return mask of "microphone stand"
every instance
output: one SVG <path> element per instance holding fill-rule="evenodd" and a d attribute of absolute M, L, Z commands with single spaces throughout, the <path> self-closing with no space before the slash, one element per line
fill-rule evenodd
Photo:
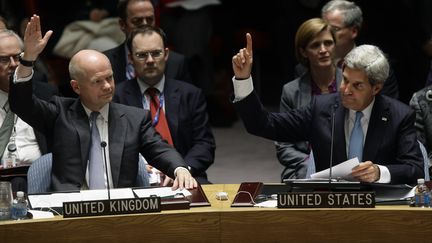
<path fill-rule="evenodd" d="M 102 146 L 104 156 L 105 170 L 107 181 L 108 198 L 109 201 L 110 199 L 110 188 L 108 172 L 107 165 L 106 153 L 106 149 L 107 143 L 104 141 L 101 142 L 101 148 Z"/>

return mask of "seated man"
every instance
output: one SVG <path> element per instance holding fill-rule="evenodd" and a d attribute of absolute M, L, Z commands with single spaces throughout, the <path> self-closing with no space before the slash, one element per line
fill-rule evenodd
<path fill-rule="evenodd" d="M 76 190 L 83 189 L 102 189 L 107 187 L 108 182 L 111 188 L 131 187 L 135 185 L 138 168 L 139 153 L 169 176 L 175 178 L 173 188 L 192 188 L 197 186 L 197 182 L 192 178 L 183 159 L 170 145 L 163 141 L 151 125 L 150 115 L 137 108 L 111 103 L 114 92 L 114 86 L 113 73 L 108 58 L 101 53 L 93 50 L 83 50 L 74 55 L 70 62 L 69 67 L 72 88 L 79 95 L 78 99 L 55 97 L 48 103 L 32 95 L 32 68 L 28 61 L 34 61 L 42 51 L 53 31 L 48 31 L 42 39 L 39 16 L 34 15 L 28 24 L 25 33 L 25 51 L 22 56 L 22 60 L 16 71 L 9 95 L 11 109 L 25 121 L 46 135 L 48 141 L 51 142 L 53 158 L 51 188 L 54 191 Z M 104 163 L 103 152 L 106 148 L 106 169 Z"/>
<path fill-rule="evenodd" d="M 206 108 L 206 102 L 201 90 L 188 83 L 167 77 L 164 73 L 167 61 L 171 52 L 166 46 L 166 36 L 160 28 L 149 26 L 133 30 L 127 41 L 131 60 L 137 73 L 137 78 L 119 84 L 113 101 L 152 111 L 153 125 L 167 141 L 175 147 L 185 160 L 194 178 L 201 184 L 209 184 L 206 172 L 207 168 L 214 162 L 215 142 L 210 126 Z M 157 97 L 153 100 L 150 90 L 156 91 Z M 159 105 L 152 106 L 152 103 L 160 101 Z"/>
<path fill-rule="evenodd" d="M 304 140 L 310 141 L 314 156 L 317 171 L 328 168 L 330 159 L 333 153 L 333 166 L 356 156 L 361 163 L 352 170 L 351 174 L 357 181 L 402 184 L 415 184 L 418 178 L 424 178 L 423 161 L 422 155 L 418 144 L 414 126 L 415 114 L 408 106 L 394 99 L 379 94 L 388 75 L 389 65 L 387 60 L 379 48 L 369 45 L 364 45 L 354 48 L 345 58 L 345 63 L 343 69 L 343 81 L 340 86 L 338 94 L 316 96 L 310 105 L 283 113 L 270 113 L 264 110 L 257 96 L 253 91 L 251 72 L 253 59 L 252 50 L 252 37 L 247 33 L 247 47 L 240 50 L 232 59 L 233 68 L 235 76 L 233 80 L 235 97 L 235 106 L 249 133 L 274 140 L 294 142 Z"/>
<path fill-rule="evenodd" d="M 27 165 L 44 154 L 48 152 L 48 149 L 45 138 L 42 134 L 33 128 L 10 111 L 8 98 L 10 78 L 20 62 L 19 58 L 19 54 L 23 52 L 24 46 L 22 39 L 16 33 L 11 30 L 3 29 L 0 32 L 0 127 L 0 154 L 1 159 L 0 168 L 13 166 L 6 161 L 8 156 L 8 147 L 17 149 L 13 153 L 16 158 L 17 165 L 23 164 Z M 56 87 L 47 83 L 37 82 L 34 86 L 34 91 L 37 96 L 42 99 L 47 100 L 58 92 Z M 12 178 L 12 183 L 13 191 L 21 190 L 26 192 L 26 183 L 25 178 Z"/>

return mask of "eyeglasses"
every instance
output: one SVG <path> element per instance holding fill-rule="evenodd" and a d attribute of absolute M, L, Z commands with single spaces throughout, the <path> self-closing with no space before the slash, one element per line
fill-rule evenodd
<path fill-rule="evenodd" d="M 160 58 L 163 54 L 164 52 L 161 50 L 155 50 L 151 51 L 143 52 L 138 52 L 134 54 L 137 58 L 137 59 L 142 60 L 147 60 L 147 59 L 149 55 L 153 58 L 155 59 Z"/>
<path fill-rule="evenodd" d="M 7 65 L 9 65 L 11 62 L 11 58 L 12 58 L 14 62 L 19 62 L 19 58 L 20 54 L 14 54 L 16 55 L 6 56 L 0 56 L 0 64 Z"/>
<path fill-rule="evenodd" d="M 341 27 L 332 25 L 331 27 L 332 31 L 337 32 L 338 32 L 346 28 L 348 28 L 348 26 L 345 26 Z"/>

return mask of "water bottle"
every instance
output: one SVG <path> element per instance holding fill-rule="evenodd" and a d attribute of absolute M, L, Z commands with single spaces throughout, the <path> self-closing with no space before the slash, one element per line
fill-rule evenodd
<path fill-rule="evenodd" d="M 429 207 L 430 203 L 430 191 L 428 187 L 426 186 L 425 181 L 423 178 L 421 178 L 417 180 L 417 187 L 415 191 L 415 206 L 424 208 L 425 207 Z"/>
<path fill-rule="evenodd" d="M 11 210 L 11 218 L 17 220 L 25 219 L 27 216 L 28 209 L 28 205 L 27 201 L 24 196 L 24 192 L 20 191 L 17 192 L 17 197 L 13 202 Z"/>
<path fill-rule="evenodd" d="M 8 150 L 7 156 L 5 160 L 5 168 L 11 168 L 16 166 L 17 165 L 17 161 L 16 151 L 17 149 L 15 143 L 10 143 L 7 148 Z"/>

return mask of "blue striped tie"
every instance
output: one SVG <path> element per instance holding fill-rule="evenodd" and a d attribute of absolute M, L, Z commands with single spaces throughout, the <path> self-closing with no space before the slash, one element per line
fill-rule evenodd
<path fill-rule="evenodd" d="M 362 162 L 363 146 L 364 135 L 363 132 L 361 124 L 361 119 L 363 115 L 362 111 L 357 111 L 355 120 L 353 128 L 351 134 L 350 138 L 349 147 L 348 157 L 349 159 L 353 158 L 358 157 L 359 161 Z"/>

